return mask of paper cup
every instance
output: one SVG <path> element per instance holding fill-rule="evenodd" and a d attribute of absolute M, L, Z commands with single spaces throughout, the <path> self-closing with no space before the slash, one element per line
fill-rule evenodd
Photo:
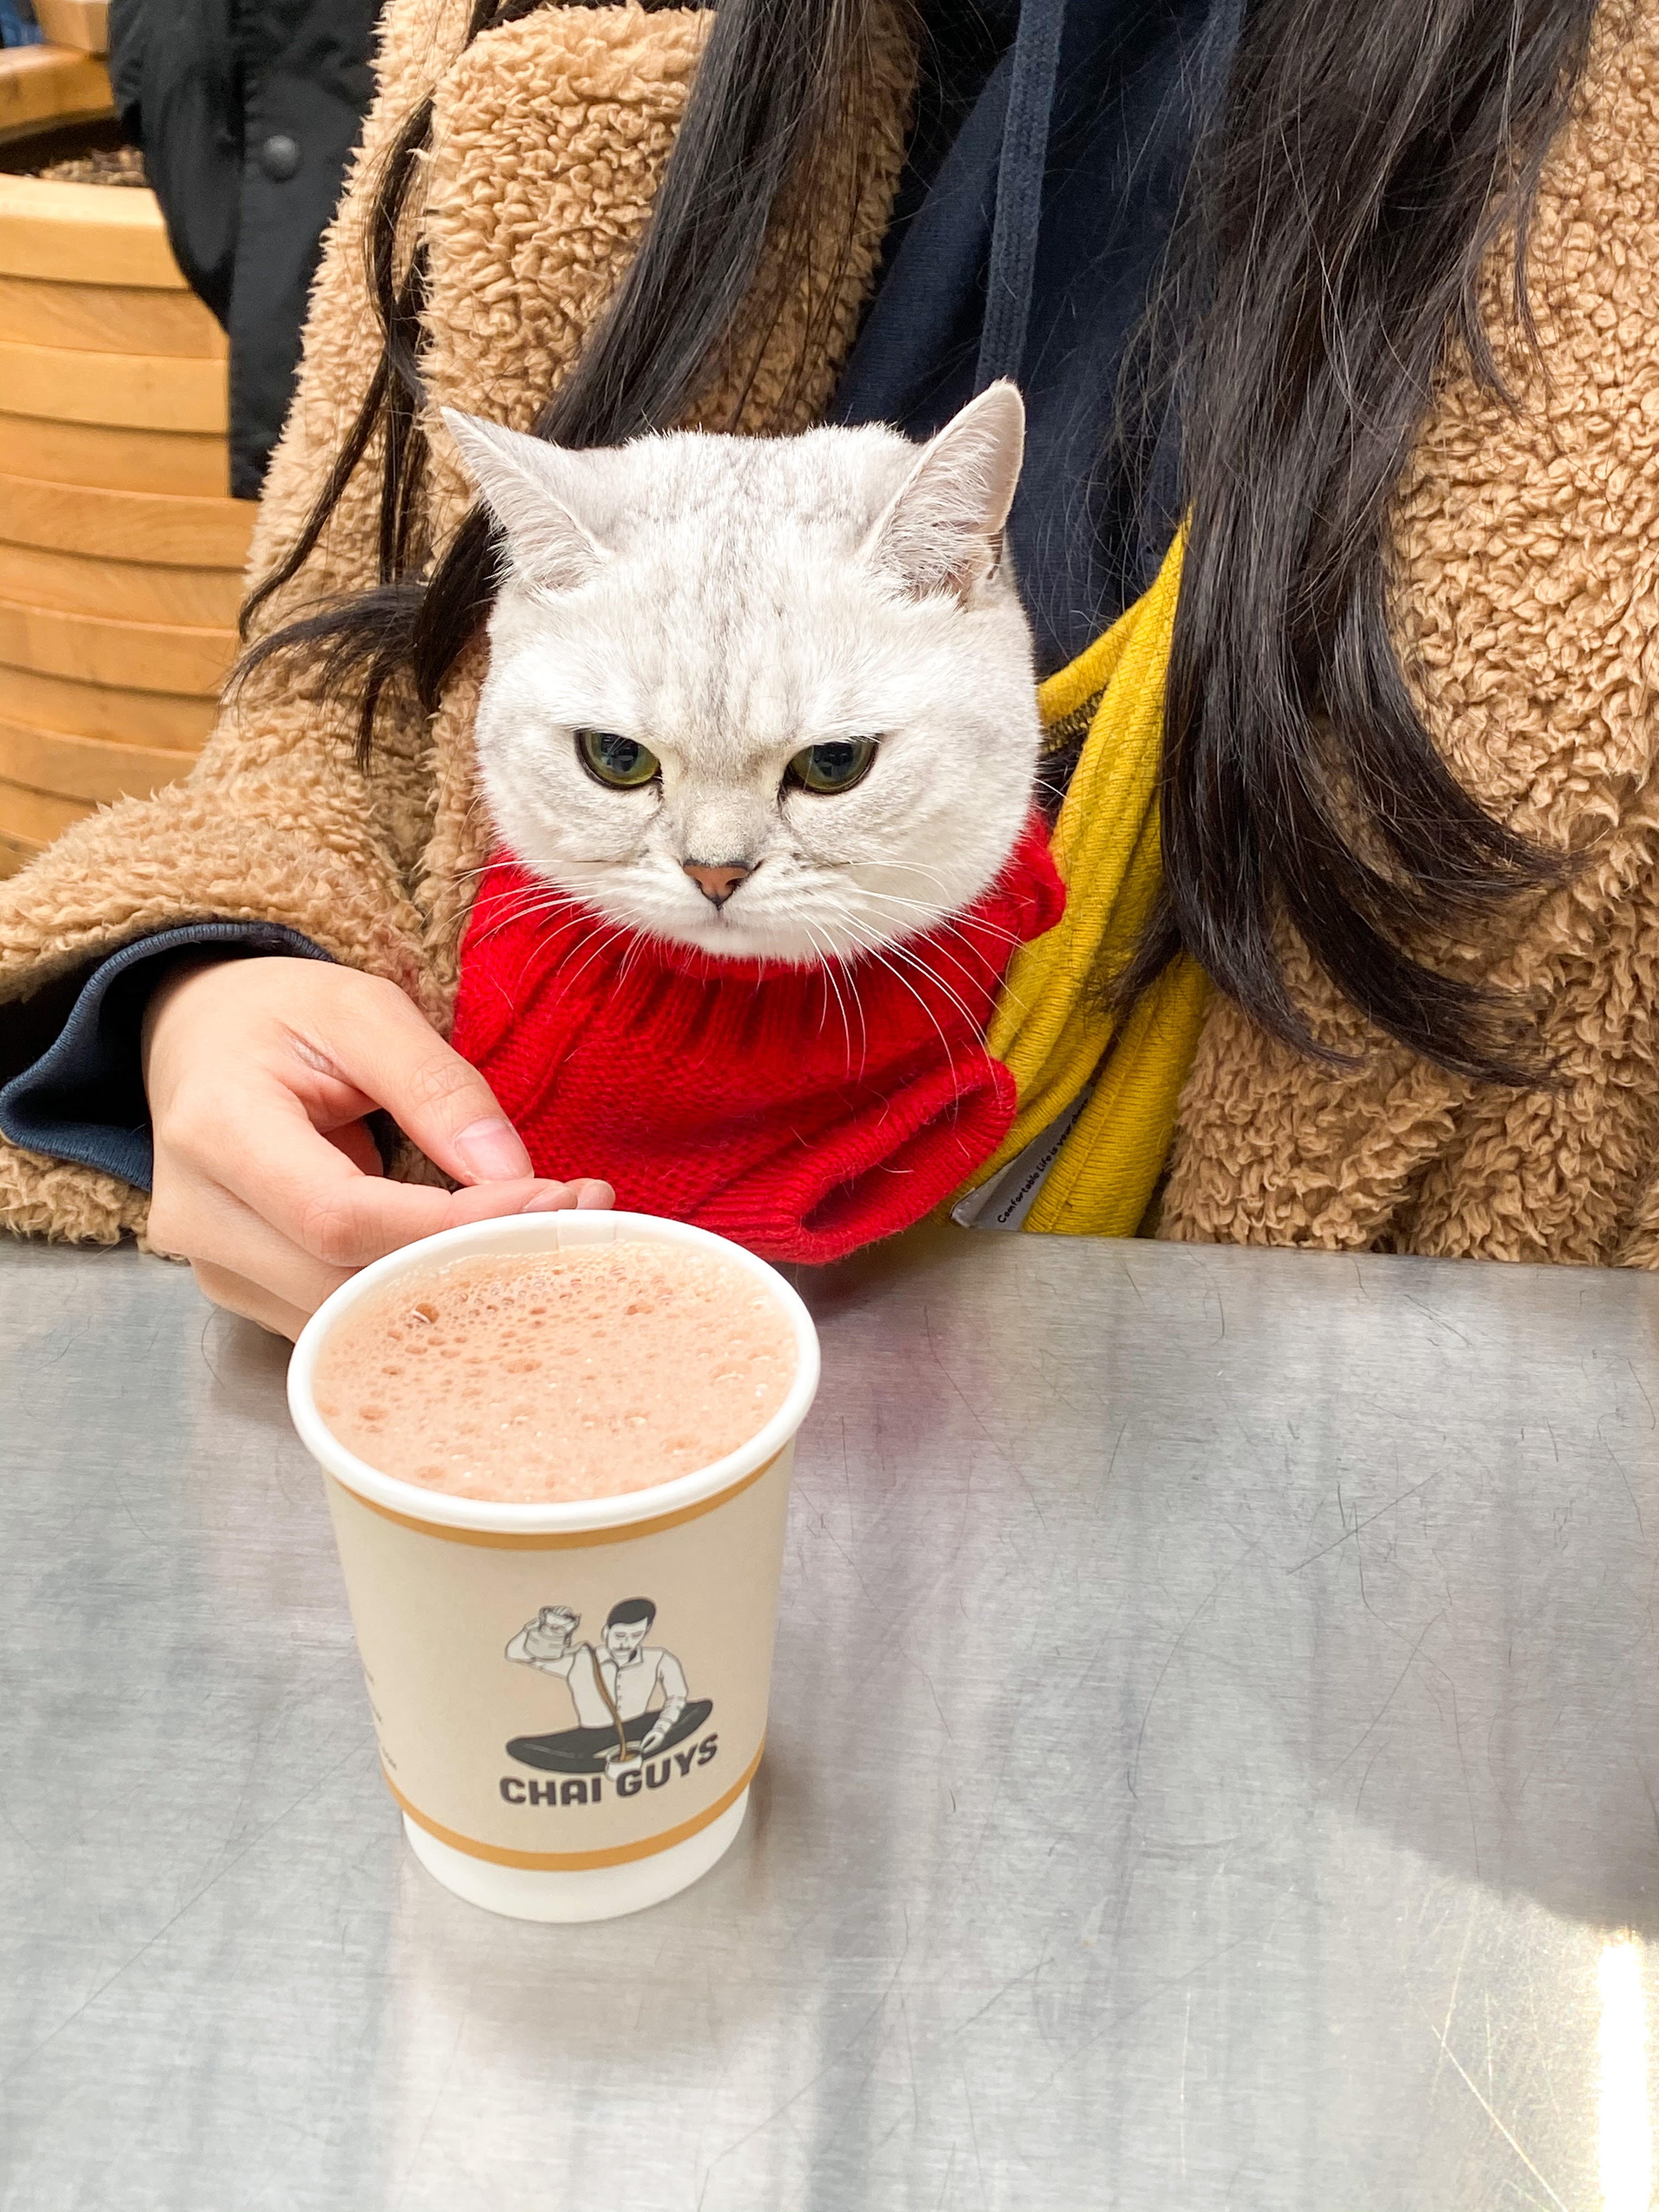
<path fill-rule="evenodd" d="M 813 1399 L 820 1370 L 816 1332 L 801 1300 L 774 1269 L 716 1235 L 640 1214 L 567 1211 L 477 1224 L 416 1243 L 364 1269 L 323 1304 L 299 1338 L 288 1373 L 291 1416 L 324 1476 L 386 1776 L 416 1856 L 441 1883 L 471 1902 L 513 1917 L 558 1922 L 610 1918 L 665 1899 L 707 1872 L 737 1836 L 763 1744 L 793 1438 Z M 747 1445 L 703 1469 L 648 1489 L 578 1503 L 518 1504 L 453 1497 L 383 1474 L 340 1444 L 317 1411 L 312 1392 L 318 1357 L 331 1331 L 365 1298 L 399 1278 L 461 1259 L 616 1243 L 667 1243 L 719 1252 L 762 1281 L 793 1325 L 798 1370 L 783 1406 Z M 665 1733 L 658 1725 L 666 1704 L 680 1705 Z M 660 1739 L 644 1757 L 637 1747 L 654 1729 Z"/>

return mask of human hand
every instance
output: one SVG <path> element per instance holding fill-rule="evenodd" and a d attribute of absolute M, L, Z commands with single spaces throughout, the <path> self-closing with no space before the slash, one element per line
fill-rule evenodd
<path fill-rule="evenodd" d="M 528 1155 L 481 1075 L 448 1047 L 396 985 L 340 965 L 273 956 L 183 966 L 153 993 L 144 1024 L 143 1065 L 155 1137 L 155 1176 L 148 1233 L 156 1248 L 187 1259 L 209 1298 L 291 1339 L 324 1298 L 359 1267 L 409 1242 L 452 1226 L 522 1212 L 612 1204 L 611 1187 L 597 1182 L 556 1182 L 534 1177 Z M 466 1187 L 453 1193 L 386 1180 L 365 1116 L 384 1108 L 428 1158 Z"/>

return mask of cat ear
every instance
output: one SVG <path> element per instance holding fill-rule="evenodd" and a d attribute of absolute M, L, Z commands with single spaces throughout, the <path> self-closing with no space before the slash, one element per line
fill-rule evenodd
<path fill-rule="evenodd" d="M 1001 556 L 1002 534 L 1018 482 L 1024 452 L 1024 409 L 1016 386 L 1005 379 L 993 384 L 953 418 L 924 448 L 908 478 L 876 525 L 867 545 L 869 558 L 898 576 L 916 597 L 946 589 L 965 601 L 975 586 L 995 571 Z"/>
<path fill-rule="evenodd" d="M 588 580 L 604 564 L 606 556 L 573 510 L 573 494 L 580 495 L 580 465 L 578 458 L 543 441 L 445 407 L 442 418 L 483 499 L 506 534 L 515 568 L 530 581 L 554 589 L 571 589 Z"/>

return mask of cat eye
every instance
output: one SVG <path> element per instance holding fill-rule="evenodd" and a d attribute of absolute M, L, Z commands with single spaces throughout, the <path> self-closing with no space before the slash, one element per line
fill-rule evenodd
<path fill-rule="evenodd" d="M 785 781 L 795 787 L 817 794 L 830 795 L 850 790 L 867 775 L 878 750 L 878 740 L 866 738 L 823 743 L 802 750 L 789 762 Z"/>
<path fill-rule="evenodd" d="M 599 781 L 614 788 L 636 788 L 652 781 L 659 771 L 658 757 L 637 741 L 611 732 L 580 728 L 574 732 L 576 749 L 582 765 Z"/>

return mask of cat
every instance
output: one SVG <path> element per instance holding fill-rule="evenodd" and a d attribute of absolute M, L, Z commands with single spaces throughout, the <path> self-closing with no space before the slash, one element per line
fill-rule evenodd
<path fill-rule="evenodd" d="M 1001 543 L 1022 461 L 1024 410 L 1014 385 L 992 385 L 921 447 L 887 428 L 823 428 L 775 441 L 676 431 L 604 450 L 570 451 L 447 409 L 446 427 L 503 538 L 504 562 L 475 735 L 481 787 L 500 840 L 533 876 L 621 929 L 717 957 L 802 965 L 855 961 L 927 934 L 982 897 L 1007 865 L 1031 813 L 1040 743 L 1031 635 Z"/>
<path fill-rule="evenodd" d="M 1066 897 L 1033 798 L 1041 741 L 1030 633 L 1000 545 L 1020 467 L 1024 407 L 1007 383 L 992 386 L 920 448 L 888 428 L 825 428 L 771 441 L 679 432 L 576 453 L 457 414 L 446 423 L 501 533 L 502 568 L 476 726 L 480 787 L 495 836 L 462 942 L 451 1043 L 483 1074 L 543 1174 L 606 1181 L 623 1209 L 692 1221 L 769 1258 L 818 1264 L 907 1227 L 946 1199 L 1007 1137 L 1018 1108 L 1015 1080 L 986 1045 L 999 994 L 1017 948 L 1056 925 Z"/>

